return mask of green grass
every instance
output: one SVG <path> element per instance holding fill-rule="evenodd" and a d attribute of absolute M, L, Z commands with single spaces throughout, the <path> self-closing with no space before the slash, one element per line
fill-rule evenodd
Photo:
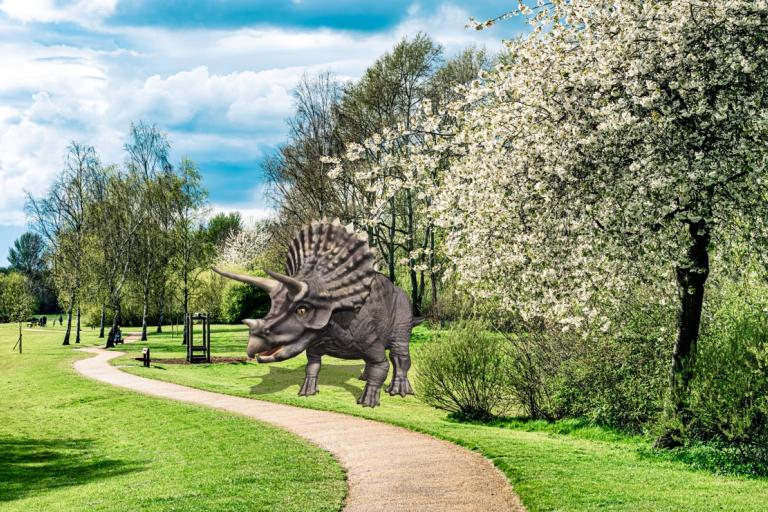
<path fill-rule="evenodd" d="M 415 397 L 402 398 L 383 395 L 381 407 L 372 410 L 359 407 L 355 401 L 364 384 L 357 379 L 363 363 L 325 357 L 319 380 L 320 393 L 312 397 L 298 397 L 297 392 L 303 380 L 305 358 L 301 356 L 279 364 L 236 363 L 205 365 L 158 364 L 147 369 L 124 357 L 115 364 L 131 365 L 128 372 L 229 394 L 357 415 L 402 426 L 434 435 L 482 452 L 506 474 L 530 511 L 697 511 L 708 510 L 749 511 L 768 510 L 768 480 L 718 475 L 695 469 L 682 461 L 656 454 L 647 438 L 627 436 L 574 421 L 553 424 L 507 420 L 494 425 L 468 424 L 453 421 L 443 412 L 423 404 Z M 243 356 L 247 333 L 243 326 L 213 326 L 212 342 L 214 356 Z M 151 336 L 149 343 L 121 346 L 120 350 L 139 351 L 142 346 L 151 346 L 154 358 L 183 357 L 179 338 L 165 334 Z M 416 330 L 411 347 L 417 369 L 420 350 L 430 338 L 429 330 L 421 326 Z"/>
<path fill-rule="evenodd" d="M 324 451 L 286 432 L 248 419 L 195 406 L 150 398 L 82 378 L 71 369 L 74 359 L 91 356 L 61 346 L 62 328 L 24 329 L 24 354 L 12 353 L 18 326 L 2 324 L 0 332 L 0 511 L 209 511 L 339 510 L 346 491 L 345 476 L 340 466 Z M 93 331 L 85 330 L 83 345 L 97 344 Z"/>

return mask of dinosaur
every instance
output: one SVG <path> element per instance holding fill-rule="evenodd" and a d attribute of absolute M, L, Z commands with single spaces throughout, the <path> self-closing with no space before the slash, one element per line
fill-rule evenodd
<path fill-rule="evenodd" d="M 406 396 L 414 393 L 407 377 L 411 362 L 409 348 L 411 329 L 423 319 L 413 317 L 410 301 L 404 291 L 375 269 L 375 258 L 364 234 L 356 234 L 351 225 L 343 226 L 338 219 L 332 221 L 315 221 L 299 230 L 289 247 L 285 275 L 267 270 L 268 278 L 237 274 L 213 268 L 222 276 L 259 287 L 270 295 L 271 309 L 263 319 L 246 319 L 242 321 L 249 327 L 248 357 L 263 363 L 283 361 L 306 351 L 307 360 L 305 380 L 298 394 L 303 397 L 318 393 L 317 383 L 323 354 L 345 359 L 362 359 L 366 365 L 360 379 L 366 381 L 363 392 L 357 402 L 364 407 L 376 407 L 380 402 L 380 392 L 389 371 L 386 349 L 394 370 L 392 379 L 386 390 L 390 395 Z"/>

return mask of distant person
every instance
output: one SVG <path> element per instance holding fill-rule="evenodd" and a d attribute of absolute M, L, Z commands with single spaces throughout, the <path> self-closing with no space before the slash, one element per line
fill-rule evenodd
<path fill-rule="evenodd" d="M 63 326 L 63 318 L 60 314 L 59 320 L 60 326 Z"/>

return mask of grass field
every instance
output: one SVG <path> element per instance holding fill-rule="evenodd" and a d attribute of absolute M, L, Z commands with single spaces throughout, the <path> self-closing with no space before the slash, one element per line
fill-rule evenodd
<path fill-rule="evenodd" d="M 91 381 L 76 375 L 71 365 L 75 359 L 89 356 L 61 346 L 62 328 L 24 329 L 24 354 L 10 352 L 17 335 L 17 325 L 1 324 L 0 331 L 0 511 L 235 511 L 252 510 L 339 511 L 346 489 L 344 472 L 329 454 L 292 435 L 254 421 L 202 408 L 149 398 Z M 95 331 L 85 330 L 83 345 L 96 344 Z"/>
<path fill-rule="evenodd" d="M 325 358 L 319 380 L 320 393 L 312 397 L 298 397 L 297 392 L 303 380 L 305 359 L 301 356 L 279 364 L 265 365 L 250 362 L 204 365 L 156 364 L 147 370 L 128 358 L 118 359 L 115 364 L 129 365 L 132 373 L 229 394 L 351 414 L 396 424 L 437 436 L 482 452 L 504 471 L 530 511 L 768 511 L 768 480 L 716 475 L 658 455 L 651 449 L 649 439 L 631 437 L 572 422 L 549 425 L 543 423 L 508 422 L 499 427 L 452 422 L 445 413 L 425 405 L 413 397 L 404 398 L 382 395 L 382 406 L 373 410 L 360 408 L 355 402 L 364 384 L 357 379 L 363 362 Z M 212 345 L 215 356 L 244 356 L 246 330 L 244 326 L 213 326 Z M 124 346 L 120 350 L 138 351 L 144 346 L 152 347 L 153 358 L 183 358 L 181 339 L 167 334 L 151 336 L 149 342 Z M 416 368 L 420 349 L 430 337 L 430 330 L 421 326 L 415 330 L 412 347 Z"/>

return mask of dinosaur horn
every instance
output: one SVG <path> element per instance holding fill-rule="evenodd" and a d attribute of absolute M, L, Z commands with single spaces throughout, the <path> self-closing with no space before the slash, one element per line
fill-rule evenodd
<path fill-rule="evenodd" d="M 291 277 L 267 270 L 266 273 L 286 286 L 290 294 L 295 297 L 302 296 L 306 293 L 308 286 L 305 282 L 295 279 Z"/>
<path fill-rule="evenodd" d="M 228 278 L 259 287 L 268 293 L 272 293 L 277 288 L 278 284 L 277 282 L 271 279 L 261 278 L 253 276 L 236 274 L 224 271 L 214 267 L 212 270 L 221 275 Z"/>

